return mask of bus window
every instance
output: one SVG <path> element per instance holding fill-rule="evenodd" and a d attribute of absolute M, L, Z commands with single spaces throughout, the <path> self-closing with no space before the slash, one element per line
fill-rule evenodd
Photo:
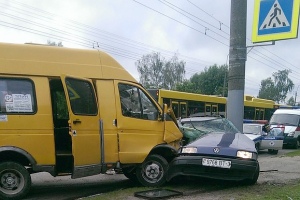
<path fill-rule="evenodd" d="M 179 116 L 179 106 L 178 102 L 173 101 L 171 102 L 173 111 L 177 119 Z"/>
<path fill-rule="evenodd" d="M 259 120 L 263 120 L 264 118 L 264 109 L 260 109 L 259 116 Z"/>
<path fill-rule="evenodd" d="M 216 105 L 212 105 L 212 114 L 214 115 L 218 115 L 219 114 L 218 110 L 218 106 Z"/>
<path fill-rule="evenodd" d="M 187 116 L 187 103 L 185 102 L 180 102 L 180 114 L 181 118 L 186 118 Z"/>
<path fill-rule="evenodd" d="M 255 118 L 253 119 L 259 120 L 263 120 L 264 118 L 264 109 L 260 109 L 256 108 L 255 111 Z"/>
<path fill-rule="evenodd" d="M 226 108 L 225 104 L 218 104 L 218 111 L 220 116 L 225 117 L 226 115 Z"/>
<path fill-rule="evenodd" d="M 206 104 L 205 107 L 205 114 L 206 116 L 210 116 L 211 114 L 211 104 Z"/>

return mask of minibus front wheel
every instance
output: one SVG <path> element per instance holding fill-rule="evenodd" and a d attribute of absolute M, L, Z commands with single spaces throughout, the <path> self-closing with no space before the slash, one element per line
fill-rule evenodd
<path fill-rule="evenodd" d="M 168 164 L 167 160 L 163 157 L 162 156 L 153 154 L 154 155 L 149 155 L 141 165 L 137 167 L 136 171 L 136 175 L 139 182 L 143 185 L 147 187 L 157 187 L 162 185 L 166 182 L 166 178 L 168 166 Z"/>
<path fill-rule="evenodd" d="M 4 162 L 0 163 L 0 199 L 22 199 L 29 192 L 31 185 L 31 178 L 29 173 L 25 167 L 15 162 Z"/>

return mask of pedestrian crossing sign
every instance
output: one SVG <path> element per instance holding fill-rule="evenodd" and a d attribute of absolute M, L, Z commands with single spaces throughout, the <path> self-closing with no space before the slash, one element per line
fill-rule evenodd
<path fill-rule="evenodd" d="M 297 38 L 298 33 L 299 15 L 299 5 L 300 0 L 255 0 L 254 11 L 254 15 L 252 33 L 252 43 L 260 42 L 273 41 L 285 39 Z"/>

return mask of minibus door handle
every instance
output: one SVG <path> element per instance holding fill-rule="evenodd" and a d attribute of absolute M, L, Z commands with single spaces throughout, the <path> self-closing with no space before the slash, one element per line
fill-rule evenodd
<path fill-rule="evenodd" d="M 75 119 L 74 121 L 73 119 L 73 124 L 81 123 L 81 120 L 79 119 Z"/>
<path fill-rule="evenodd" d="M 113 121 L 113 125 L 117 127 L 117 119 L 114 119 Z"/>

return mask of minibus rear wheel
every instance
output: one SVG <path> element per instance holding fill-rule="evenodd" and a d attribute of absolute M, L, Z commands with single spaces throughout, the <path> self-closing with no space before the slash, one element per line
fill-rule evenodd
<path fill-rule="evenodd" d="M 4 163 L 0 163 L 0 199 L 22 199 L 29 192 L 31 185 L 31 177 L 29 173 L 25 167 L 15 162 L 2 162 Z"/>
<path fill-rule="evenodd" d="M 166 178 L 168 167 L 168 163 L 165 158 L 159 155 L 152 154 L 154 155 L 149 155 L 146 159 L 141 165 L 137 167 L 136 172 L 137 178 L 139 182 L 143 185 L 147 187 L 157 187 L 162 185 L 166 182 Z"/>

